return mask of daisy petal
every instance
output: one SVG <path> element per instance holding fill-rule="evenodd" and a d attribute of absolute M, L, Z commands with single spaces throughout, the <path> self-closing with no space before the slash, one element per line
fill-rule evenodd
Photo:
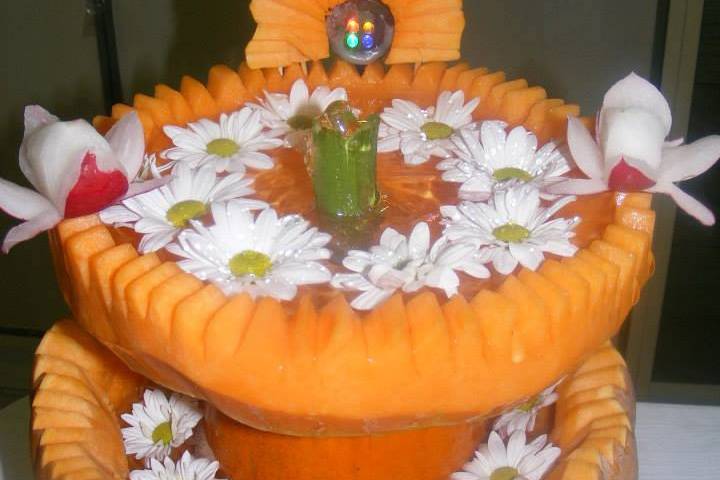
<path fill-rule="evenodd" d="M 424 222 L 419 222 L 414 228 L 408 241 L 409 254 L 411 258 L 421 258 L 426 254 L 429 248 L 430 236 L 429 226 Z"/>
<path fill-rule="evenodd" d="M 332 277 L 331 273 L 324 267 L 318 264 L 287 263 L 276 268 L 274 272 L 281 275 L 284 280 L 295 285 L 305 285 L 325 283 L 329 282 Z"/>
<path fill-rule="evenodd" d="M 505 445 L 499 435 L 495 432 L 491 432 L 489 437 L 488 444 L 487 443 L 490 458 L 494 465 L 499 466 L 508 466 L 507 451 Z"/>
<path fill-rule="evenodd" d="M 385 290 L 378 288 L 374 288 L 369 290 L 355 298 L 351 303 L 352 308 L 359 310 L 371 310 L 376 306 L 384 302 L 392 296 L 394 292 L 393 290 Z"/>
<path fill-rule="evenodd" d="M 308 87 L 303 79 L 297 79 L 293 84 L 291 88 L 289 96 L 289 100 L 291 105 L 297 105 L 308 100 L 310 95 Z"/>
<path fill-rule="evenodd" d="M 260 170 L 265 170 L 273 168 L 274 163 L 271 157 L 265 154 L 258 152 L 247 152 L 244 154 L 236 158 L 231 165 L 231 171 L 245 171 L 242 167 L 237 168 L 235 167 L 239 162 L 244 166 Z"/>
<path fill-rule="evenodd" d="M 523 244 L 510 244 L 509 249 L 513 257 L 517 259 L 521 265 L 533 271 L 537 270 L 537 269 L 544 259 L 543 253 L 529 245 Z"/>
<path fill-rule="evenodd" d="M 447 297 L 449 298 L 457 294 L 458 288 L 460 284 L 459 276 L 450 268 L 446 267 L 439 267 L 432 270 L 427 276 L 425 280 L 425 285 L 443 290 Z"/>
<path fill-rule="evenodd" d="M 170 230 L 172 231 L 162 231 L 157 233 L 145 235 L 142 238 L 137 249 L 143 254 L 145 254 L 158 251 L 159 250 L 172 242 L 177 232 Z"/>
<path fill-rule="evenodd" d="M 511 435 L 507 445 L 507 459 L 508 465 L 515 467 L 520 463 L 525 450 L 526 440 L 526 436 L 524 431 L 518 430 Z"/>
<path fill-rule="evenodd" d="M 138 215 L 123 205 L 114 205 L 100 212 L 99 216 L 102 222 L 108 224 L 124 224 L 136 222 L 141 218 Z"/>

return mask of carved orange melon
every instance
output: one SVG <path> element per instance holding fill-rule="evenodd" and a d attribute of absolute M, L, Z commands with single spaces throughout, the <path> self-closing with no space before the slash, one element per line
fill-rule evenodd
<path fill-rule="evenodd" d="M 41 480 L 126 479 L 129 471 L 141 466 L 123 454 L 119 415 L 130 410 L 131 404 L 141 400 L 143 390 L 148 387 L 146 380 L 133 373 L 73 322 L 65 320 L 58 323 L 46 334 L 37 352 L 34 373 L 35 392 L 32 409 L 33 457 Z M 484 422 L 471 422 L 449 426 L 352 437 L 287 436 L 255 430 L 232 420 L 207 403 L 205 426 L 208 438 L 221 464 L 221 476 L 237 479 L 258 480 L 286 479 L 289 475 L 298 480 L 345 479 L 392 480 L 402 478 L 417 480 L 444 480 L 471 458 L 474 449 L 488 438 Z M 551 480 L 632 480 L 637 476 L 634 451 L 632 390 L 627 387 L 619 388 L 616 373 L 627 379 L 627 371 L 621 356 L 609 345 L 604 345 L 561 384 L 557 405 L 541 411 L 534 434 L 548 433 L 563 449 L 563 454 L 547 478 Z"/>
<path fill-rule="evenodd" d="M 636 479 L 638 474 L 635 438 L 633 433 L 635 400 L 626 366 L 623 359 L 612 346 L 608 344 L 587 360 L 559 389 L 559 397 L 555 410 L 555 425 L 550 438 L 563 449 L 564 454 L 554 469 L 548 476 L 548 480 Z"/>
<path fill-rule="evenodd" d="M 583 216 L 576 241 L 582 248 L 573 260 L 548 260 L 538 272 L 520 270 L 510 277 L 469 284 L 458 297 L 446 301 L 428 291 L 412 296 L 396 296 L 367 315 L 354 312 L 340 293 L 308 288 L 297 301 L 282 305 L 272 299 L 226 298 L 213 286 L 205 286 L 157 255 L 141 256 L 123 244 L 129 240 L 88 218 L 67 221 L 58 228 L 60 265 L 66 265 L 73 310 L 79 322 L 134 369 L 166 387 L 207 400 L 224 414 L 257 429 L 300 435 L 336 435 L 401 430 L 409 427 L 450 425 L 490 415 L 496 410 L 533 394 L 574 369 L 587 355 L 616 333 L 652 270 L 651 237 L 654 220 L 649 195 L 606 195 L 579 199 L 565 213 Z M 305 73 L 300 67 L 264 71 L 242 66 L 236 75 L 229 69 L 216 66 L 208 89 L 186 79 L 180 91 L 163 90 L 175 123 L 237 107 L 232 95 L 256 94 L 267 88 L 288 89 L 294 79 L 304 75 L 309 85 L 346 86 L 352 103 L 367 111 L 379 111 L 393 98 L 409 98 L 425 106 L 433 103 L 440 90 L 462 88 L 482 99 L 475 118 L 501 118 L 513 124 L 524 124 L 542 137 L 563 139 L 567 115 L 579 115 L 578 107 L 546 99 L 545 92 L 522 81 L 507 81 L 504 74 L 437 63 L 424 64 L 416 70 L 407 65 L 371 66 L 362 75 L 342 61 L 327 71 L 317 62 Z M 387 155 L 380 159 L 379 183 L 399 206 L 397 216 L 435 211 L 443 196 L 433 165 L 417 167 L 410 186 L 397 156 Z M 290 152 L 276 152 L 277 168 L 256 177 L 256 189 L 279 209 L 305 213 L 312 211 L 312 194 L 301 161 Z M 148 108 L 146 134 L 152 137 L 162 128 L 154 121 L 168 116 L 152 115 L 151 101 L 135 107 Z"/>
<path fill-rule="evenodd" d="M 36 353 L 33 375 L 34 393 L 32 402 L 31 437 L 35 470 L 39 479 L 57 480 L 64 479 L 110 479 L 125 480 L 128 476 L 128 462 L 125 455 L 120 429 L 120 414 L 129 410 L 132 403 L 138 400 L 148 382 L 129 370 L 111 354 L 89 336 L 74 321 L 57 322 L 45 335 Z"/>
<path fill-rule="evenodd" d="M 487 439 L 486 422 L 478 421 L 443 427 L 426 428 L 366 436 L 344 437 L 294 437 L 260 431 L 246 426 L 227 417 L 210 407 L 206 414 L 208 440 L 223 468 L 233 478 L 252 480 L 280 480 L 291 476 L 299 480 L 335 480 L 340 479 L 371 480 L 397 479 L 430 480 L 446 479 L 470 459 L 477 447 Z"/>

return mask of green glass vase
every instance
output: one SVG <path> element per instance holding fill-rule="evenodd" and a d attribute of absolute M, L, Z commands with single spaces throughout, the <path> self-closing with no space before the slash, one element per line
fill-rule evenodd
<path fill-rule="evenodd" d="M 358 120 L 345 102 L 337 102 L 327 109 L 324 115 L 314 121 L 312 131 L 312 142 L 308 154 L 308 163 L 315 193 L 317 209 L 324 215 L 340 217 L 361 217 L 371 212 L 378 203 L 379 197 L 376 181 L 376 163 L 378 134 L 380 119 L 376 114 L 364 120 Z"/>

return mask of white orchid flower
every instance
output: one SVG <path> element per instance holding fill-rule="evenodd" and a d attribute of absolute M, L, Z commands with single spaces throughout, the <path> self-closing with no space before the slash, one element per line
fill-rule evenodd
<path fill-rule="evenodd" d="M 124 117 L 103 137 L 90 124 L 83 120 L 62 122 L 40 106 L 28 106 L 25 110 L 25 131 L 19 154 L 19 167 L 36 190 L 19 186 L 0 178 L 0 208 L 10 215 L 26 221 L 9 231 L 1 248 L 6 253 L 15 245 L 55 226 L 64 218 L 76 217 L 97 212 L 126 196 L 134 195 L 158 182 L 148 182 L 131 185 L 142 165 L 145 146 L 142 126 L 136 114 L 132 113 Z"/>
<path fill-rule="evenodd" d="M 666 142 L 672 123 L 671 111 L 667 101 L 655 86 L 633 73 L 616 84 L 607 92 L 597 123 L 597 139 L 593 138 L 581 121 L 575 118 L 569 118 L 567 138 L 569 148 L 578 167 L 589 179 L 569 179 L 550 188 L 551 192 L 565 194 L 591 194 L 609 190 L 618 191 L 643 191 L 669 194 L 679 207 L 706 225 L 713 225 L 716 219 L 710 210 L 674 184 L 703 174 L 720 159 L 720 135 L 709 136 L 688 145 L 683 145 L 682 141 Z"/>

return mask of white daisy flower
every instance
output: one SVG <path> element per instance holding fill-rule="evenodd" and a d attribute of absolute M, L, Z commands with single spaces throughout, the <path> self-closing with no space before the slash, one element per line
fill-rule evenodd
<path fill-rule="evenodd" d="M 343 265 L 354 273 L 345 273 L 337 274 L 333 277 L 332 284 L 335 288 L 360 291 L 364 292 L 352 301 L 351 307 L 361 310 L 368 310 L 388 299 L 398 289 L 415 287 L 418 269 L 424 262 L 430 246 L 430 233 L 427 223 L 421 222 L 416 225 L 408 238 L 392 228 L 386 228 L 381 235 L 379 245 L 374 246 L 368 251 L 350 250 L 343 261 Z"/>
<path fill-rule="evenodd" d="M 557 382 L 540 393 L 532 397 L 525 402 L 500 416 L 496 421 L 492 430 L 498 431 L 503 437 L 507 438 L 515 431 L 519 430 L 527 432 L 532 431 L 535 426 L 537 415 L 540 410 L 555 403 L 558 399 L 558 395 L 555 391 L 560 382 Z"/>
<path fill-rule="evenodd" d="M 282 145 L 282 141 L 263 131 L 260 112 L 249 107 L 245 107 L 229 115 L 222 113 L 218 123 L 205 119 L 188 124 L 188 128 L 167 125 L 163 130 L 175 146 L 164 151 L 161 155 L 172 161 L 185 163 L 194 168 L 210 163 L 214 165 L 217 171 L 244 172 L 246 166 L 257 169 L 269 169 L 273 167 L 273 159 L 262 151 L 276 148 Z"/>
<path fill-rule="evenodd" d="M 351 250 L 343 261 L 343 266 L 355 273 L 340 273 L 333 277 L 332 286 L 347 290 L 364 292 L 352 301 L 351 306 L 359 310 L 369 310 L 386 300 L 399 289 L 405 292 L 414 292 L 425 286 L 443 289 L 448 296 L 456 295 L 459 281 L 456 271 L 462 271 L 478 278 L 488 278 L 489 272 L 474 256 L 475 246 L 465 243 L 452 244 L 445 238 L 441 238 L 430 249 L 430 232 L 427 223 L 421 222 L 414 227 L 409 238 L 388 227 L 381 236 L 379 245 L 371 247 L 370 251 Z"/>
<path fill-rule="evenodd" d="M 417 269 L 417 288 L 412 287 L 406 291 L 413 291 L 425 286 L 443 290 L 448 298 L 457 294 L 460 282 L 457 272 L 463 272 L 475 278 L 490 278 L 490 272 L 483 264 L 473 244 L 465 242 L 451 242 L 447 237 L 442 236 L 434 244 L 425 260 Z"/>
<path fill-rule="evenodd" d="M 516 431 L 511 436 L 506 446 L 497 432 L 491 432 L 487 444 L 482 446 L 476 451 L 475 458 L 463 467 L 463 471 L 452 474 L 451 480 L 540 480 L 558 458 L 561 452 L 559 448 L 547 443 L 547 436 L 543 435 L 538 437 L 530 443 L 526 444 L 526 435 L 524 431 Z"/>
<path fill-rule="evenodd" d="M 129 476 L 130 480 L 219 480 L 215 476 L 220 466 L 218 462 L 202 458 L 193 458 L 191 454 L 186 451 L 182 456 L 180 460 L 176 463 L 168 456 L 161 462 L 152 458 L 148 470 L 135 470 L 131 472 Z"/>
<path fill-rule="evenodd" d="M 122 429 L 122 434 L 127 455 L 135 455 L 138 460 L 145 459 L 148 466 L 151 459 L 159 460 L 168 456 L 172 449 L 180 446 L 191 437 L 194 428 L 203 417 L 194 401 L 176 394 L 172 394 L 169 400 L 161 390 L 145 390 L 143 402 L 133 404 L 131 414 L 122 414 L 121 419 L 131 426 Z"/>
<path fill-rule="evenodd" d="M 444 233 L 451 241 L 465 241 L 476 245 L 481 261 L 490 262 L 500 274 L 511 274 L 518 264 L 535 271 L 544 259 L 544 252 L 566 257 L 574 255 L 578 248 L 569 241 L 574 235 L 573 228 L 581 221 L 577 217 L 568 219 L 562 218 L 551 219 L 560 209 L 576 199 L 572 196 L 562 198 L 546 208 L 541 206 L 539 190 L 532 185 L 523 185 L 496 191 L 488 203 L 463 202 L 457 206 L 441 206 L 441 213 L 445 218 L 446 228 Z"/>
<path fill-rule="evenodd" d="M 378 152 L 402 151 L 406 165 L 416 165 L 424 163 L 434 156 L 445 158 L 452 156 L 453 144 L 451 139 L 453 135 L 463 130 L 473 128 L 472 113 L 480 103 L 477 97 L 466 104 L 463 91 L 450 92 L 446 91 L 439 96 L 436 105 L 425 110 L 410 101 L 396 99 L 392 101 L 392 106 L 385 109 L 381 115 L 382 121 L 379 135 Z"/>
<path fill-rule="evenodd" d="M 555 143 L 548 143 L 538 150 L 538 142 L 536 136 L 521 126 L 517 127 L 506 133 L 507 123 L 499 121 L 487 121 L 482 123 L 479 134 L 475 131 L 463 130 L 453 139 L 458 158 L 452 158 L 438 163 L 437 168 L 444 171 L 442 177 L 446 181 L 461 183 L 459 194 L 461 199 L 475 201 L 485 201 L 491 196 L 494 188 L 511 186 L 519 182 L 535 184 L 540 190 L 543 198 L 557 198 L 544 193 L 546 187 L 566 179 L 562 176 L 570 170 L 567 159 L 557 150 Z"/>
<path fill-rule="evenodd" d="M 206 228 L 202 223 L 191 220 L 192 229 L 186 229 L 178 235 L 177 242 L 167 246 L 168 251 L 182 258 L 177 264 L 184 270 L 203 280 L 211 281 L 229 295 L 247 291 L 252 297 L 267 296 L 288 301 L 296 296 L 298 285 L 320 284 L 330 281 L 331 275 L 328 269 L 319 262 L 330 258 L 331 252 L 325 247 L 331 239 L 330 235 L 319 232 L 300 216 L 292 215 L 279 218 L 274 209 L 265 209 L 255 217 L 241 201 L 234 200 L 221 204 L 216 203 L 210 206 L 215 225 Z"/>
<path fill-rule="evenodd" d="M 178 164 L 169 183 L 149 192 L 124 200 L 122 204 L 109 207 L 100 213 L 100 218 L 104 223 L 131 228 L 143 235 L 138 248 L 143 253 L 157 251 L 172 241 L 182 229 L 186 227 L 189 221 L 204 216 L 213 202 L 221 202 L 246 196 L 255 192 L 250 187 L 253 181 L 240 173 L 234 173 L 220 178 L 211 164 L 194 170 L 185 164 Z M 243 198 L 237 201 L 247 209 L 263 209 L 268 206 L 264 201 Z"/>
<path fill-rule="evenodd" d="M 329 105 L 337 101 L 347 101 L 348 97 L 345 88 L 338 88 L 331 90 L 325 86 L 320 86 L 310 93 L 308 87 L 302 78 L 294 82 L 289 95 L 280 93 L 271 93 L 267 92 L 259 105 L 250 105 L 262 112 L 262 122 L 270 131 L 269 135 L 275 137 L 283 137 L 287 147 L 295 146 L 298 139 L 296 133 L 307 132 L 312 126 L 313 120 L 322 115 Z"/>

